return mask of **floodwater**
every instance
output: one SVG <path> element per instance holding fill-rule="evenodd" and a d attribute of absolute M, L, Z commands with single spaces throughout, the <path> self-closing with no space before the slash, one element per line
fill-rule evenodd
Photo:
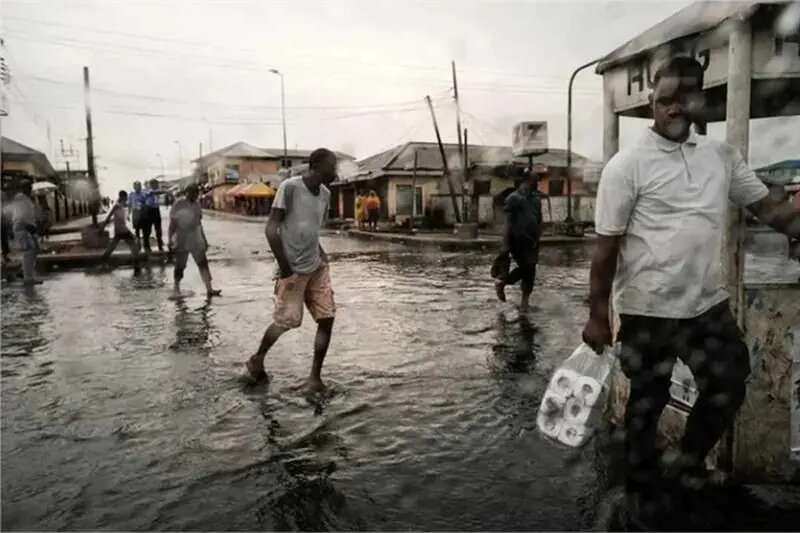
<path fill-rule="evenodd" d="M 310 321 L 281 339 L 266 360 L 274 381 L 267 387 L 250 387 L 240 383 L 241 363 L 253 351 L 270 320 L 273 266 L 260 225 L 207 219 L 213 274 L 224 296 L 207 303 L 195 266 L 190 262 L 184 285 L 198 294 L 179 302 L 168 300 L 172 270 L 156 267 L 135 277 L 129 268 L 101 275 L 76 272 L 48 275 L 46 285 L 30 293 L 14 285 L 2 288 L 2 529 L 153 529 L 454 530 L 585 529 L 598 526 L 604 499 L 603 472 L 595 465 L 596 446 L 570 451 L 542 439 L 535 429 L 536 409 L 550 373 L 579 342 L 579 333 L 587 316 L 588 250 L 581 247 L 543 250 L 533 310 L 526 316 L 495 300 L 488 277 L 489 255 L 421 251 L 397 245 L 366 243 L 331 234 L 323 242 L 330 255 L 339 314 L 323 375 L 331 389 L 324 398 L 307 398 L 298 390 L 310 368 L 314 328 Z M 510 302 L 519 295 L 510 288 Z"/>

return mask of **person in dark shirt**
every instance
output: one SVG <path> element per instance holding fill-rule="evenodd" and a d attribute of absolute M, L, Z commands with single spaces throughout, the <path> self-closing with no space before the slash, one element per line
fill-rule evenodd
<path fill-rule="evenodd" d="M 152 179 L 149 183 L 149 189 L 145 192 L 142 233 L 143 233 L 143 243 L 146 256 L 151 252 L 150 239 L 151 234 L 154 229 L 159 252 L 163 252 L 162 220 L 161 222 L 159 194 L 161 193 L 158 180 Z"/>
<path fill-rule="evenodd" d="M 504 209 L 506 213 L 506 228 L 504 234 L 504 248 L 500 256 L 511 257 L 518 266 L 509 273 L 500 275 L 495 286 L 499 301 L 506 301 L 505 287 L 521 281 L 521 299 L 520 310 L 524 312 L 528 310 L 530 296 L 534 286 L 539 245 L 542 227 L 542 217 L 541 196 L 537 188 L 538 179 L 547 172 L 543 166 L 534 166 L 514 192 L 509 195 L 505 202 Z"/>

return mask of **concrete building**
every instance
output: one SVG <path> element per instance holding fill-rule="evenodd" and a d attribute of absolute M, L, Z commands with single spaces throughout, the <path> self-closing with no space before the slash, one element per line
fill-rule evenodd
<path fill-rule="evenodd" d="M 83 184 L 80 173 L 76 173 L 67 180 L 66 174 L 55 171 L 45 154 L 28 146 L 8 138 L 2 137 L 0 150 L 2 154 L 2 189 L 4 197 L 10 199 L 20 190 L 23 184 L 46 181 L 54 184 L 57 188 L 37 196 L 35 200 L 38 206 L 49 214 L 50 223 L 88 214 L 88 203 L 91 190 L 88 186 L 88 180 Z"/>
<path fill-rule="evenodd" d="M 226 210 L 231 208 L 233 204 L 227 193 L 236 185 L 244 183 L 271 183 L 275 188 L 290 173 L 281 171 L 281 163 L 284 153 L 282 148 L 260 148 L 244 142 L 237 142 L 192 161 L 198 166 L 196 174 L 200 176 L 199 183 L 204 184 L 211 190 L 210 194 L 214 209 Z M 287 162 L 290 169 L 307 163 L 312 150 L 287 150 Z M 355 159 L 347 154 L 336 152 L 339 158 L 350 160 Z"/>
<path fill-rule="evenodd" d="M 382 198 L 381 219 L 402 225 L 412 214 L 413 202 L 416 202 L 416 213 L 432 225 L 447 225 L 455 222 L 454 210 L 438 144 L 429 142 L 409 142 L 359 161 L 357 172 L 334 183 L 332 187 L 332 217 L 346 220 L 355 218 L 355 198 L 358 193 L 373 190 Z M 529 163 L 527 158 L 513 158 L 510 146 L 469 145 L 467 151 L 469 170 L 466 198 L 462 193 L 462 164 L 458 144 L 443 144 L 455 189 L 460 212 L 465 206 L 471 220 L 477 220 L 484 225 L 494 225 L 502 216 L 501 202 L 514 186 L 514 181 Z M 554 149 L 533 158 L 533 163 L 547 167 L 547 175 L 540 183 L 540 191 L 550 196 L 553 207 L 553 220 L 558 221 L 566 217 L 566 151 Z M 574 198 L 573 205 L 582 203 L 593 212 L 593 194 L 583 181 L 583 167 L 589 163 L 586 157 L 573 153 L 572 181 Z M 417 169 L 414 173 L 414 157 L 417 153 Z M 582 217 L 591 219 L 592 214 Z"/>

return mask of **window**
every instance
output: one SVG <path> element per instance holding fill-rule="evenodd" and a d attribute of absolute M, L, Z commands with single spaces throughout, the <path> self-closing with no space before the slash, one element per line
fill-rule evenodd
<path fill-rule="evenodd" d="M 396 188 L 397 195 L 396 202 L 396 215 L 412 216 L 412 185 L 397 185 Z M 423 214 L 422 207 L 422 187 L 416 187 L 416 213 L 419 217 Z"/>
<path fill-rule="evenodd" d="M 240 168 L 238 164 L 226 164 L 225 169 L 225 181 L 229 181 L 238 182 L 239 180 L 239 168 Z"/>
<path fill-rule="evenodd" d="M 549 185 L 548 194 L 551 196 L 562 196 L 564 193 L 564 181 L 561 179 L 549 179 Z"/>

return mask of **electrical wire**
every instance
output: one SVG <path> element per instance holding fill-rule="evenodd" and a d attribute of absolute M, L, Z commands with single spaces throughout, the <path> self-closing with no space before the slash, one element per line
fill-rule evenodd
<path fill-rule="evenodd" d="M 77 30 L 84 34 L 89 33 L 105 34 L 115 36 L 124 36 L 149 41 L 161 41 L 167 43 L 180 44 L 193 47 L 207 47 L 210 43 L 199 41 L 190 41 L 156 35 L 113 30 L 106 30 L 76 25 L 67 24 L 51 21 L 36 20 L 23 17 L 6 15 L 3 19 L 31 24 Z M 460 66 L 457 71 L 464 72 L 481 72 L 505 77 L 528 78 L 546 81 L 548 80 L 563 86 L 569 81 L 567 77 L 544 76 L 525 72 L 507 71 L 482 67 Z M 371 62 L 359 58 L 312 54 L 296 54 L 296 57 L 304 57 L 319 58 L 329 61 L 337 61 L 351 63 L 355 62 L 366 65 L 387 67 L 386 63 Z M 441 66 L 392 63 L 390 67 L 409 70 L 440 72 L 443 70 Z M 261 53 L 263 51 L 250 48 L 233 48 L 228 51 L 243 52 L 250 55 Z"/>

